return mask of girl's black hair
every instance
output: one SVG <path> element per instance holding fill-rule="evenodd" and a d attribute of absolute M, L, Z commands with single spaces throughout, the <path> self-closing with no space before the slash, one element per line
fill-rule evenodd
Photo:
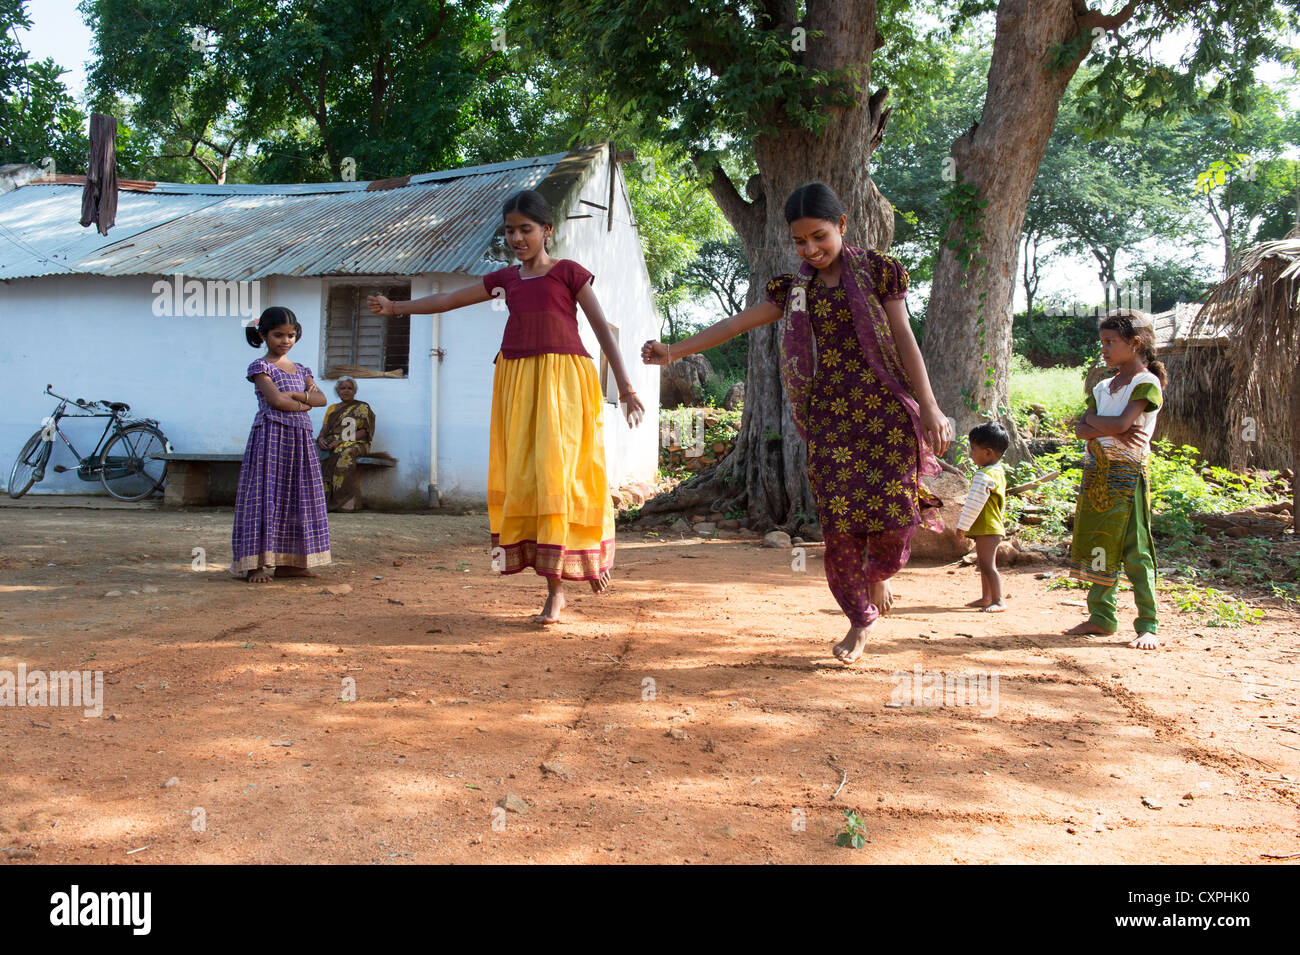
<path fill-rule="evenodd" d="M 1162 391 L 1167 387 L 1167 373 L 1164 364 L 1156 358 L 1154 327 L 1151 315 L 1135 309 L 1118 309 L 1110 312 L 1099 324 L 1099 330 L 1113 330 L 1126 341 L 1139 340 L 1136 349 L 1146 365 L 1148 370 L 1158 378 Z"/>
<path fill-rule="evenodd" d="M 509 212 L 517 212 L 521 214 L 542 226 L 552 226 L 553 222 L 551 209 L 549 204 L 541 194 L 534 190 L 523 190 L 507 199 L 504 203 L 502 209 L 503 219 Z"/>
<path fill-rule="evenodd" d="M 264 310 L 255 326 L 245 326 L 247 342 L 253 347 L 262 347 L 271 330 L 284 325 L 292 325 L 295 332 L 295 343 L 302 341 L 302 328 L 295 315 L 290 309 L 278 306 L 272 306 Z"/>
<path fill-rule="evenodd" d="M 968 437 L 970 444 L 992 449 L 1000 454 L 1004 454 L 1009 446 L 1010 438 L 1008 433 L 1004 426 L 996 422 L 985 422 L 970 430 Z"/>
<path fill-rule="evenodd" d="M 845 209 L 833 190 L 823 182 L 813 181 L 797 187 L 787 199 L 784 208 L 784 217 L 789 225 L 801 218 L 811 218 L 838 223 L 840 216 L 845 214 Z"/>

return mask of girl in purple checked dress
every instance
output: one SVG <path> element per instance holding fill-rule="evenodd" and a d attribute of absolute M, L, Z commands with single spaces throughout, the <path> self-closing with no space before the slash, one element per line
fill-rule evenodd
<path fill-rule="evenodd" d="M 246 378 L 254 384 L 259 406 L 242 460 L 234 514 L 231 573 L 253 582 L 266 582 L 275 577 L 316 576 L 309 568 L 330 562 L 329 532 L 324 490 L 309 409 L 326 405 L 326 398 L 314 383 L 311 369 L 290 360 L 287 354 L 303 333 L 291 309 L 272 306 L 263 312 L 256 326 L 245 329 L 249 344 L 256 348 L 266 344 L 266 354 L 249 365 Z"/>

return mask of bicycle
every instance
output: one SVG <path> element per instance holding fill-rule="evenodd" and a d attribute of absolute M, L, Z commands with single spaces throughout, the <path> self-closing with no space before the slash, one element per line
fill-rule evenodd
<path fill-rule="evenodd" d="M 77 475 L 83 481 L 99 480 L 110 495 L 122 501 L 139 501 L 160 490 L 165 482 L 167 463 L 155 456 L 173 450 L 156 420 L 127 417 L 130 406 L 124 402 L 75 400 L 53 393 L 48 383 L 44 394 L 60 399 L 58 406 L 26 443 L 14 463 L 9 480 L 8 493 L 11 498 L 19 498 L 44 477 L 57 435 L 78 460 Z M 83 457 L 59 426 L 59 421 L 66 417 L 104 417 L 110 419 L 91 453 Z M 59 474 L 71 469 L 57 464 L 53 470 Z M 67 411 L 69 404 L 74 404 L 81 413 Z"/>

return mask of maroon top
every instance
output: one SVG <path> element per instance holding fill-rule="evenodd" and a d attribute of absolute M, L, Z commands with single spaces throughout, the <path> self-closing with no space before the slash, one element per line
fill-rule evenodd
<path fill-rule="evenodd" d="M 544 275 L 529 278 L 520 276 L 520 266 L 510 266 L 485 275 L 483 279 L 485 290 L 499 298 L 502 293 L 493 293 L 496 288 L 504 289 L 504 299 L 509 312 L 499 356 L 511 359 L 549 353 L 590 356 L 581 343 L 576 314 L 577 306 L 576 297 L 583 287 L 594 280 L 592 274 L 573 260 L 561 259 Z"/>

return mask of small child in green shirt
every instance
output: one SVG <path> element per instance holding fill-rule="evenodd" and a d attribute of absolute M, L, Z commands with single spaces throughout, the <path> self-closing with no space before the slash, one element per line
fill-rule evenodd
<path fill-rule="evenodd" d="M 1000 460 L 1009 445 L 1009 434 L 1003 426 L 995 422 L 987 422 L 969 431 L 970 458 L 978 469 L 972 479 L 967 497 L 958 522 L 958 535 L 972 537 L 976 546 L 977 563 L 981 577 L 982 597 L 966 605 L 988 612 L 1001 612 L 1005 611 L 1001 579 L 996 566 L 996 552 L 1005 532 L 1003 517 L 1006 488 L 1006 479 Z"/>

